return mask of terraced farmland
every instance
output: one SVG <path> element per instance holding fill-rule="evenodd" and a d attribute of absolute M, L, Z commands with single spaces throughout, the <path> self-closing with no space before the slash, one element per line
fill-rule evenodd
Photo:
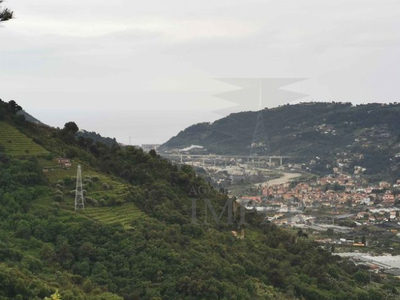
<path fill-rule="evenodd" d="M 78 165 L 81 165 L 82 169 L 82 174 L 83 178 L 88 177 L 98 177 L 99 182 L 109 184 L 114 186 L 114 190 L 119 190 L 125 186 L 124 184 L 107 176 L 97 172 L 90 167 L 86 164 L 80 163 L 79 161 L 71 160 L 72 167 L 66 168 L 60 167 L 55 159 L 50 161 L 42 158 L 38 160 L 40 165 L 44 168 L 48 169 L 45 175 L 50 183 L 55 183 L 66 178 L 67 177 L 71 177 L 76 178 Z"/>
<path fill-rule="evenodd" d="M 52 161 L 46 161 L 44 158 L 39 160 L 42 166 L 55 167 L 44 174 L 51 184 L 58 187 L 48 192 L 51 193 L 57 189 L 61 189 L 64 194 L 64 200 L 59 202 L 60 208 L 63 212 L 74 214 L 93 221 L 109 225 L 114 224 L 121 224 L 127 229 L 131 228 L 131 222 L 140 218 L 144 218 L 147 216 L 132 203 L 123 203 L 122 205 L 106 206 L 92 206 L 87 202 L 85 209 L 77 212 L 74 209 L 74 196 L 70 193 L 74 188 L 75 184 L 76 172 L 78 162 L 74 161 L 71 168 L 65 169 L 57 167 L 56 163 Z M 96 181 L 92 182 L 91 186 L 86 187 L 87 191 L 86 199 L 88 197 L 96 200 L 113 198 L 123 200 L 128 191 L 128 186 L 124 183 L 108 176 L 97 172 L 89 167 L 83 165 L 83 179 L 97 177 Z M 49 195 L 35 201 L 36 205 L 41 206 L 46 206 L 53 205 L 54 201 L 53 196 Z M 67 185 L 62 183 L 65 178 L 73 178 L 73 182 Z M 104 189 L 104 184 L 111 188 Z"/>
<path fill-rule="evenodd" d="M 72 198 L 68 198 L 68 199 L 60 204 L 60 209 L 65 212 L 80 216 L 93 221 L 109 225 L 116 224 L 121 224 L 127 229 L 131 228 L 131 222 L 138 219 L 142 219 L 147 217 L 141 210 L 131 203 L 126 203 L 122 205 L 118 206 L 106 207 L 93 207 L 87 205 L 85 209 L 77 212 L 74 209 L 74 201 Z M 41 207 L 52 205 L 53 201 L 52 197 L 45 197 L 35 201 L 35 204 Z M 68 218 L 65 215 L 64 218 Z"/>
<path fill-rule="evenodd" d="M 15 128 L 5 122 L 0 122 L 0 144 L 4 147 L 6 154 L 13 156 L 35 156 L 48 154 L 48 151 L 47 151 L 39 145 L 34 142 L 33 140 L 22 133 Z"/>
<path fill-rule="evenodd" d="M 106 224 L 115 224 L 120 223 L 126 228 L 131 228 L 130 224 L 134 220 L 145 217 L 145 214 L 141 211 L 133 204 L 129 203 L 130 204 L 125 204 L 120 206 L 114 207 L 90 207 L 83 210 L 78 213 L 81 214 L 93 220 Z"/>
<path fill-rule="evenodd" d="M 62 168 L 57 164 L 56 160 L 48 161 L 44 159 L 39 159 L 39 163 L 43 168 L 47 168 L 48 170 L 45 175 L 48 179 L 50 183 L 55 183 L 60 180 L 62 180 L 67 177 L 75 177 L 76 179 L 78 165 L 81 165 L 82 167 L 83 176 L 95 176 L 100 175 L 88 167 L 76 161 L 71 161 L 72 166 L 69 168 Z"/>

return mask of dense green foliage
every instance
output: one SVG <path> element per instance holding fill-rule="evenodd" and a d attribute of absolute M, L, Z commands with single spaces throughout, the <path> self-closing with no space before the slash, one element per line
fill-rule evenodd
<path fill-rule="evenodd" d="M 191 223 L 193 190 L 209 185 L 189 167 L 179 168 L 162 159 L 154 152 L 148 154 L 132 147 L 110 146 L 84 139 L 71 139 L 71 134 L 77 130 L 74 126 L 68 126 L 71 130 L 59 130 L 26 122 L 17 125 L 10 114 L 5 121 L 31 138 L 54 155 L 66 155 L 107 178 L 111 178 L 127 187 L 127 192 L 113 195 L 118 201 L 104 201 L 109 213 L 130 203 L 137 206 L 147 216 L 132 219 L 128 228 L 117 222 L 110 223 L 92 219 L 84 213 L 76 213 L 64 204 L 42 201 L 56 194 L 60 195 L 74 183 L 68 174 L 58 183 L 54 183 L 51 173 L 43 173 L 42 167 L 51 157 L 30 155 L 15 157 L 6 154 L 0 149 L 0 299 L 45 299 L 58 289 L 63 300 L 78 299 L 131 300 L 182 299 L 279 299 L 336 300 L 347 299 L 362 300 L 396 299 L 398 292 L 396 285 L 390 278 L 370 277 L 368 272 L 340 259 L 317 247 L 303 235 L 294 235 L 269 224 L 261 224 L 261 216 L 247 215 L 246 237 L 243 241 L 233 236 L 231 231 L 239 229 L 237 215 L 232 225 L 210 223 L 195 225 Z M 211 189 L 196 200 L 200 203 L 207 197 L 219 213 L 228 198 Z M 91 186 L 102 186 L 109 193 L 110 186 L 93 175 Z M 204 206 L 197 209 L 199 224 L 203 221 Z"/>
<path fill-rule="evenodd" d="M 96 132 L 80 131 L 78 134 L 78 138 L 80 137 L 93 140 L 94 143 L 99 142 L 100 142 L 109 146 L 111 146 L 115 144 L 117 144 L 117 142 L 115 138 L 112 138 L 104 137 L 97 133 Z"/>

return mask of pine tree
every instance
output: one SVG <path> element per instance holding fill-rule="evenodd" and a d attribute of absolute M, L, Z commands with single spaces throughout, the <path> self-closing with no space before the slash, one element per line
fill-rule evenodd
<path fill-rule="evenodd" d="M 11 11 L 7 8 L 2 9 L 1 5 L 3 1 L 4 0 L 0 0 L 0 22 L 8 21 L 9 20 L 13 18 L 13 12 Z"/>

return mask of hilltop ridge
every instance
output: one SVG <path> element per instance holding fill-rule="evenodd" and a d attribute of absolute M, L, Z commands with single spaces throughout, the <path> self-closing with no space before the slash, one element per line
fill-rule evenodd
<path fill-rule="evenodd" d="M 308 163 L 309 170 L 316 173 L 328 173 L 344 159 L 349 160 L 345 164 L 348 172 L 357 165 L 366 168 L 366 174 L 386 179 L 394 180 L 400 177 L 400 104 L 371 104 L 353 105 L 349 103 L 338 103 L 313 102 L 291 105 L 285 105 L 271 109 L 261 110 L 269 148 L 266 155 L 286 155 L 291 156 L 291 163 Z M 207 149 L 209 153 L 235 155 L 250 155 L 253 136 L 255 131 L 258 112 L 247 112 L 235 113 L 211 123 L 201 123 L 193 125 L 187 128 L 161 146 L 161 150 L 166 152 L 187 147 L 193 144 L 202 146 Z"/>

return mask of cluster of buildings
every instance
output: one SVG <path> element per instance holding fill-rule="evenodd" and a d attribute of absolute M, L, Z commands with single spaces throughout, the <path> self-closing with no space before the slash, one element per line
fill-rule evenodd
<path fill-rule="evenodd" d="M 393 275 L 400 279 L 400 255 L 394 255 L 396 256 L 388 255 L 375 255 L 377 256 L 367 254 L 360 252 L 351 252 L 349 253 L 338 253 L 338 255 L 344 258 L 348 258 L 352 261 L 357 265 L 363 265 L 369 267 L 370 270 L 375 273 L 379 273 L 380 272 Z"/>
<path fill-rule="evenodd" d="M 358 176 L 338 173 L 298 183 L 287 183 L 276 185 L 260 185 L 258 195 L 242 196 L 239 201 L 248 208 L 264 213 L 268 220 L 277 225 L 289 225 L 308 228 L 318 231 L 327 231 L 329 225 L 336 232 L 348 232 L 353 229 L 348 225 L 355 226 L 381 225 L 387 227 L 387 223 L 394 222 L 399 228 L 387 228 L 393 232 L 400 230 L 400 210 L 396 205 L 400 200 L 400 180 L 393 184 L 383 181 L 373 185 Z M 341 224 L 341 226 L 334 225 Z"/>
<path fill-rule="evenodd" d="M 152 150 L 153 150 L 157 151 L 161 145 L 159 144 L 143 144 L 140 146 L 135 146 L 142 149 L 144 150 L 142 151 L 148 152 Z"/>
<path fill-rule="evenodd" d="M 63 169 L 68 169 L 72 167 L 72 160 L 60 157 L 55 159 L 55 163 L 54 164 L 54 160 L 51 165 L 43 167 L 43 172 L 45 173 L 49 173 L 47 172 L 51 171 L 62 168 Z"/>

